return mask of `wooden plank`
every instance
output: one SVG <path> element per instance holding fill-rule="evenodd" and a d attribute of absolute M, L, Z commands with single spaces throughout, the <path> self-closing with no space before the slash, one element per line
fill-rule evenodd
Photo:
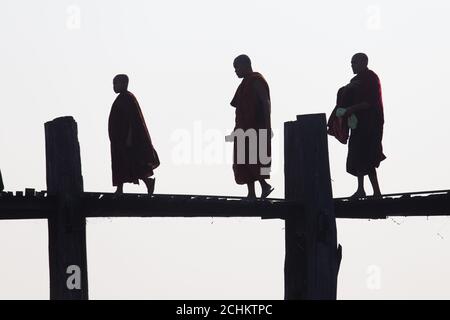
<path fill-rule="evenodd" d="M 215 198 L 191 197 L 187 198 L 174 196 L 173 198 L 154 196 L 148 196 L 127 195 L 114 200 L 110 195 L 101 197 L 88 195 L 83 198 L 83 205 L 86 216 L 90 218 L 113 217 L 220 217 L 255 217 L 268 219 L 271 218 L 285 218 L 295 211 L 302 211 L 302 205 L 297 202 L 274 201 L 260 200 L 255 201 L 219 199 Z"/>
<path fill-rule="evenodd" d="M 406 197 L 411 196 L 418 196 L 418 195 L 422 196 L 433 195 L 442 194 L 442 195 L 446 194 L 450 194 L 450 190 L 446 189 L 442 189 L 444 190 L 436 190 L 422 191 L 404 192 L 398 193 L 384 194 L 383 193 L 382 198 Z M 354 200 L 349 197 L 342 197 L 340 198 L 334 198 L 334 200 L 341 200 L 345 201 Z M 377 198 L 373 198 L 372 196 L 368 196 L 366 197 L 358 199 L 361 200 L 377 200 Z"/>
<path fill-rule="evenodd" d="M 50 214 L 54 211 L 56 207 L 56 203 L 55 199 L 49 198 L 27 197 L 20 197 L 20 198 L 6 194 L 2 194 L 0 197 L 0 220 L 19 220 L 42 219 L 47 219 Z"/>
<path fill-rule="evenodd" d="M 72 117 L 62 117 L 49 122 L 45 123 L 45 131 L 47 178 L 47 189 L 49 196 L 57 197 L 57 211 L 48 217 L 49 241 L 50 293 L 50 298 L 58 300 L 81 300 L 88 299 L 88 292 L 86 246 L 86 233 L 85 218 L 81 208 L 80 196 L 83 191 L 83 181 L 81 170 L 80 150 L 77 135 L 77 125 Z"/>
<path fill-rule="evenodd" d="M 430 216 L 446 216 L 450 215 L 450 194 L 434 194 L 427 196 L 418 196 L 414 197 L 406 196 L 398 198 L 370 199 L 349 201 L 335 200 L 335 210 L 337 218 L 358 219 L 384 219 L 388 217 L 403 216 L 407 217 Z"/>
<path fill-rule="evenodd" d="M 295 200 L 304 203 L 304 213 L 299 212 L 286 220 L 285 225 L 286 250 L 285 267 L 285 299 L 336 299 L 338 269 L 339 265 L 336 230 L 329 165 L 325 114 L 298 116 L 296 121 L 285 123 L 285 199 L 291 201 Z"/>
<path fill-rule="evenodd" d="M 82 193 L 81 200 L 83 209 L 81 213 L 86 217 L 92 218 L 113 217 L 236 217 L 259 217 L 265 219 L 285 219 L 293 215 L 298 215 L 303 209 L 302 202 L 274 199 L 249 201 L 244 198 L 220 196 L 182 195 L 164 195 L 128 194 L 122 199 L 112 199 L 112 193 Z M 386 198 L 381 199 L 367 198 L 363 200 L 334 199 L 334 205 L 336 218 L 343 219 L 384 219 L 397 216 L 412 217 L 450 216 L 450 194 L 432 194 L 427 196 L 404 196 L 397 198 Z M 57 205 L 56 196 L 45 196 L 45 191 L 35 192 L 34 197 L 29 190 L 24 197 L 18 197 L 10 193 L 0 193 L 0 220 L 41 219 L 47 219 L 50 214 L 56 211 Z"/>

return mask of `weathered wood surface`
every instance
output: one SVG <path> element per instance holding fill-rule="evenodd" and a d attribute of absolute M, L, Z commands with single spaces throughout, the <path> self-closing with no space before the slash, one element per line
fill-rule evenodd
<path fill-rule="evenodd" d="M 114 199 L 112 193 L 90 192 L 84 192 L 81 196 L 82 214 L 88 218 L 117 217 L 247 217 L 260 217 L 264 219 L 284 219 L 303 210 L 302 202 L 298 201 L 291 201 L 280 199 L 271 199 L 264 201 L 249 201 L 239 197 L 193 195 L 167 195 L 155 194 L 151 196 L 144 194 L 125 194 L 122 198 Z M 336 219 L 385 219 L 389 217 L 404 216 L 429 217 L 450 215 L 450 190 L 433 193 L 432 191 L 398 194 L 394 197 L 385 196 L 382 200 L 369 198 L 354 201 L 347 198 L 338 198 L 333 200 Z M 0 193 L 0 220 L 47 219 L 56 210 L 57 204 L 56 197 L 46 195 L 43 190 L 31 196 L 8 193 Z"/>
<path fill-rule="evenodd" d="M 0 219 L 48 219 L 49 236 L 50 284 L 51 299 L 88 299 L 86 248 L 86 218 L 125 217 L 259 217 L 263 219 L 286 219 L 285 299 L 336 299 L 336 283 L 342 251 L 342 247 L 336 248 L 336 231 L 335 218 L 364 219 L 381 219 L 391 216 L 439 216 L 450 215 L 450 190 L 385 195 L 383 199 L 366 199 L 354 201 L 344 198 L 332 199 L 325 120 L 325 115 L 315 115 L 299 116 L 296 122 L 285 122 L 285 149 L 286 199 L 271 199 L 251 201 L 239 197 L 194 195 L 164 195 L 126 194 L 116 199 L 111 193 L 83 192 L 83 182 L 76 122 L 70 117 L 59 118 L 45 124 L 47 168 L 47 191 L 36 192 L 29 188 L 15 192 L 0 192 Z M 80 288 L 75 288 L 67 286 L 76 266 L 80 271 Z"/>
<path fill-rule="evenodd" d="M 62 117 L 46 123 L 45 128 L 47 178 L 47 189 L 49 196 L 56 197 L 56 209 L 48 218 L 49 243 L 50 299 L 63 300 L 81 300 L 88 299 L 88 294 L 86 240 L 86 219 L 83 213 L 80 199 L 83 191 L 83 181 L 81 169 L 80 151 L 77 134 L 77 125 L 72 117 Z"/>
<path fill-rule="evenodd" d="M 296 121 L 285 123 L 285 196 L 286 200 L 302 202 L 305 210 L 285 220 L 286 255 L 285 262 L 285 299 L 289 300 L 298 299 L 336 299 L 337 285 L 337 275 L 339 266 L 336 225 L 332 195 L 328 153 L 328 148 L 325 114 L 298 116 Z"/>

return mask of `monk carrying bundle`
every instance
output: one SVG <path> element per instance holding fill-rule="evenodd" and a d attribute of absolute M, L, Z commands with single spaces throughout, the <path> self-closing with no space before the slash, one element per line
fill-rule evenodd
<path fill-rule="evenodd" d="M 378 77 L 372 70 L 368 69 L 368 57 L 363 53 L 359 53 L 354 55 L 351 62 L 353 71 L 356 75 L 350 82 L 350 83 L 338 91 L 337 104 L 330 117 L 328 123 L 328 133 L 334 136 L 341 142 L 345 144 L 349 136 L 347 163 L 347 172 L 358 178 L 358 188 L 352 197 L 357 198 L 365 197 L 366 195 L 364 188 L 364 176 L 368 175 L 373 188 L 375 197 L 380 197 L 381 193 L 378 181 L 376 169 L 380 164 L 386 158 L 383 152 L 382 142 L 384 119 L 382 95 L 380 81 Z"/>

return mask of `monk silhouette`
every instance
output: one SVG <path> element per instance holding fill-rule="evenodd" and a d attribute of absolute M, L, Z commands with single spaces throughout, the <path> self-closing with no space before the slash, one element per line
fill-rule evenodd
<path fill-rule="evenodd" d="M 358 188 L 351 198 L 361 198 L 367 196 L 364 187 L 364 176 L 368 175 L 373 188 L 374 196 L 380 197 L 381 193 L 378 181 L 376 169 L 386 157 L 383 153 L 382 142 L 384 118 L 381 85 L 378 77 L 373 71 L 368 68 L 368 58 L 366 54 L 362 53 L 357 53 L 352 57 L 351 64 L 355 77 L 351 79 L 350 83 L 338 91 L 337 104 L 328 122 L 328 133 L 334 136 L 343 143 L 347 143 L 347 139 L 350 131 L 350 135 L 348 143 L 347 172 L 358 178 Z"/>
<path fill-rule="evenodd" d="M 225 139 L 234 142 L 233 167 L 235 180 L 237 184 L 246 184 L 248 188 L 248 193 L 247 198 L 252 199 L 256 198 L 255 189 L 255 181 L 259 181 L 262 190 L 261 194 L 261 198 L 265 198 L 274 190 L 265 180 L 270 178 L 271 154 L 271 122 L 270 118 L 271 108 L 270 93 L 268 84 L 261 74 L 253 71 L 250 58 L 245 55 L 240 55 L 235 59 L 233 64 L 236 74 L 239 78 L 243 79 L 236 92 L 231 104 L 235 109 L 235 127 L 233 133 Z"/>
<path fill-rule="evenodd" d="M 140 107 L 137 100 L 133 94 L 127 90 L 129 81 L 128 76 L 123 74 L 115 76 L 113 83 L 114 90 L 118 95 L 113 104 L 110 112 L 108 125 L 109 135 L 111 146 L 112 176 L 113 186 L 117 186 L 116 194 L 123 194 L 123 183 L 130 183 L 139 184 L 139 180 L 143 181 L 147 188 L 148 194 L 154 194 L 155 179 L 150 177 L 154 174 L 153 170 L 158 167 L 160 163 L 157 153 L 154 148 Z"/>

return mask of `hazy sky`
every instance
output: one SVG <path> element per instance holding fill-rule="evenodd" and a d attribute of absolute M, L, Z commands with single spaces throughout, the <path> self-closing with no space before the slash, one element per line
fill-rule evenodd
<path fill-rule="evenodd" d="M 385 120 L 384 150 L 387 158 L 380 167 L 379 176 L 382 192 L 387 193 L 450 188 L 450 154 L 447 147 L 450 141 L 448 88 L 450 84 L 450 45 L 448 41 L 450 1 L 444 0 L 416 1 L 293 1 L 238 0 L 218 1 L 120 1 L 2 0 L 0 8 L 0 90 L 1 94 L 0 141 L 0 165 L 6 190 L 46 189 L 45 166 L 44 122 L 71 114 L 78 124 L 85 191 L 112 191 L 107 121 L 113 99 L 112 77 L 119 72 L 130 75 L 130 89 L 138 98 L 162 163 L 156 171 L 156 193 L 246 195 L 246 188 L 235 184 L 231 167 L 231 146 L 222 140 L 234 126 L 234 110 L 229 103 L 239 82 L 232 67 L 234 57 L 244 52 L 252 58 L 254 68 L 265 76 L 271 88 L 274 136 L 273 173 L 274 197 L 284 197 L 283 152 L 283 122 L 295 119 L 296 114 L 329 113 L 334 106 L 336 91 L 351 79 L 350 57 L 361 50 L 369 55 L 369 65 L 380 77 L 384 94 Z M 213 299 L 283 299 L 284 223 L 278 220 L 206 219 L 88 219 L 88 257 L 90 298 Z M 450 227 L 448 218 L 397 218 L 384 221 L 338 221 L 338 239 L 344 248 L 337 295 L 342 299 L 450 298 Z M 49 295 L 46 221 L 0 221 L 0 298 L 47 299 Z M 346 147 L 330 137 L 329 146 L 334 197 L 350 196 L 356 190 L 356 179 L 345 172 Z M 145 192 L 145 186 L 125 185 L 125 192 Z"/>

